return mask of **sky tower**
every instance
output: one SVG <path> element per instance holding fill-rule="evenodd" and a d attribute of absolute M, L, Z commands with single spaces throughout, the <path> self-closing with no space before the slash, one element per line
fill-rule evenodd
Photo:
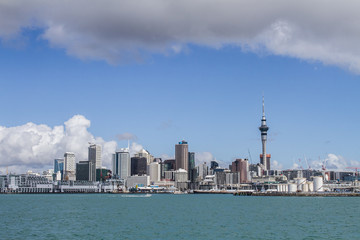
<path fill-rule="evenodd" d="M 263 96 L 262 105 L 262 115 L 261 126 L 259 127 L 260 133 L 261 131 L 262 149 L 262 153 L 260 156 L 260 163 L 264 165 L 264 170 L 270 170 L 270 155 L 266 155 L 266 146 L 267 136 L 267 132 L 269 129 L 269 128 L 266 124 L 265 110 L 264 103 L 264 98 Z"/>

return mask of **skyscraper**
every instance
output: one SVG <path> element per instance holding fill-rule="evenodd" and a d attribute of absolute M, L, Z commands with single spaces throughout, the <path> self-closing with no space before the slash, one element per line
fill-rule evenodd
<path fill-rule="evenodd" d="M 175 145 L 175 154 L 176 170 L 180 169 L 180 168 L 185 170 L 189 172 L 189 162 L 188 147 L 188 143 L 184 140 Z"/>
<path fill-rule="evenodd" d="M 259 127 L 260 133 L 261 131 L 262 149 L 262 153 L 260 163 L 264 166 L 264 170 L 270 170 L 270 157 L 267 162 L 267 158 L 266 151 L 267 131 L 269 130 L 269 128 L 266 124 L 265 110 L 264 103 L 264 98 L 263 96 L 262 109 L 262 115 L 261 126 Z"/>
<path fill-rule="evenodd" d="M 78 163 L 76 163 L 76 180 L 91 181 L 96 181 L 96 176 L 97 175 L 94 175 L 95 165 L 93 162 L 89 161 L 81 161 Z M 96 171 L 95 173 L 96 174 Z"/>
<path fill-rule="evenodd" d="M 146 175 L 147 171 L 147 158 L 143 157 L 132 157 L 131 160 L 131 175 L 137 175 L 141 176 L 142 175 Z"/>
<path fill-rule="evenodd" d="M 113 155 L 112 163 L 113 175 L 117 176 L 118 178 L 125 179 L 131 174 L 131 161 L 130 157 L 129 148 L 122 148 L 114 154 Z"/>
<path fill-rule="evenodd" d="M 246 183 L 248 178 L 248 174 L 249 168 L 248 160 L 246 159 L 237 159 L 233 162 L 232 163 L 231 168 L 231 172 L 240 172 L 240 182 L 242 183 Z"/>
<path fill-rule="evenodd" d="M 195 153 L 193 152 L 190 152 L 188 153 L 189 157 L 188 155 L 189 162 L 188 160 L 189 164 L 189 169 L 188 171 L 189 179 L 192 183 L 195 180 L 193 172 L 194 172 L 195 168 Z"/>
<path fill-rule="evenodd" d="M 100 169 L 102 167 L 101 150 L 101 145 L 91 144 L 88 149 L 88 161 L 93 163 L 96 169 Z"/>
<path fill-rule="evenodd" d="M 71 152 L 66 152 L 64 155 L 64 171 L 65 179 L 68 180 L 75 180 L 75 167 L 76 169 L 75 160 L 75 154 Z"/>
<path fill-rule="evenodd" d="M 64 160 L 63 158 L 59 158 L 54 160 L 54 172 L 56 175 L 59 171 L 60 173 L 60 180 L 63 180 L 64 174 Z"/>
<path fill-rule="evenodd" d="M 89 181 L 95 181 L 96 179 L 96 169 L 101 169 L 102 162 L 101 159 L 101 147 L 100 145 L 92 144 L 88 147 L 88 152 L 89 170 L 90 172 Z"/>

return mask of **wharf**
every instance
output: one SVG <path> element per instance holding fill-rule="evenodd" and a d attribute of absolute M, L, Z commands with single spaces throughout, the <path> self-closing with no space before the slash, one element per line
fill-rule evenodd
<path fill-rule="evenodd" d="M 235 195 L 233 196 L 270 196 L 291 197 L 360 197 L 360 193 L 348 192 L 343 193 L 333 192 L 296 192 L 292 193 L 282 192 L 237 192 L 233 194 Z"/>
<path fill-rule="evenodd" d="M 194 190 L 193 193 L 196 194 L 234 194 L 237 192 L 233 191 L 219 190 Z"/>

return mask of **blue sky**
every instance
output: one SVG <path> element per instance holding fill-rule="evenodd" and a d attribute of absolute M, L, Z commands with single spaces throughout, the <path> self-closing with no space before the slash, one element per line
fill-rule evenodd
<path fill-rule="evenodd" d="M 188 141 L 190 150 L 199 153 L 210 152 L 214 158 L 228 164 L 236 158 L 248 158 L 250 150 L 253 163 L 258 162 L 261 149 L 259 126 L 261 118 L 261 101 L 264 93 L 266 113 L 269 129 L 268 153 L 284 168 L 292 168 L 294 161 L 305 157 L 312 161 L 328 158 L 329 153 L 336 155 L 349 166 L 355 161 L 359 161 L 357 152 L 358 140 L 357 121 L 360 117 L 358 112 L 360 79 L 348 61 L 324 60 L 324 56 L 309 57 L 289 52 L 276 51 L 265 45 L 261 51 L 224 41 L 220 46 L 195 41 L 181 42 L 182 51 L 159 51 L 140 46 L 130 46 L 140 50 L 128 53 L 124 59 L 115 63 L 100 55 L 91 56 L 74 53 L 72 48 L 63 43 L 58 44 L 51 38 L 43 38 L 47 26 L 22 29 L 8 40 L 3 33 L 0 49 L 0 101 L 1 111 L 0 126 L 7 128 L 17 127 L 27 123 L 44 124 L 52 128 L 63 124 L 75 115 L 81 115 L 92 122 L 88 130 L 94 137 L 101 137 L 106 141 L 117 141 L 118 147 L 125 147 L 128 141 L 118 141 L 117 134 L 130 133 L 137 137 L 134 141 L 146 148 L 157 158 L 163 155 L 174 156 L 174 144 L 183 139 Z M 9 162 L 1 164 L 0 158 L 0 167 L 5 167 Z M 51 160 L 57 156 L 45 156 Z M 121 45 L 122 51 L 127 48 Z"/>

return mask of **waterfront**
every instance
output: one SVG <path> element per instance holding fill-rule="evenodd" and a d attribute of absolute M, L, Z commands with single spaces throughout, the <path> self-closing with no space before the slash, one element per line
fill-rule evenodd
<path fill-rule="evenodd" d="M 0 195 L 1 228 L 0 239 L 330 239 L 357 239 L 359 235 L 359 227 L 358 218 L 360 213 L 358 198 L 335 197 L 331 198 L 315 197 L 304 198 L 300 197 L 236 197 L 227 194 L 223 195 L 210 194 L 202 195 L 174 195 L 154 194 L 150 195 L 102 194 L 51 194 L 15 195 Z"/>

